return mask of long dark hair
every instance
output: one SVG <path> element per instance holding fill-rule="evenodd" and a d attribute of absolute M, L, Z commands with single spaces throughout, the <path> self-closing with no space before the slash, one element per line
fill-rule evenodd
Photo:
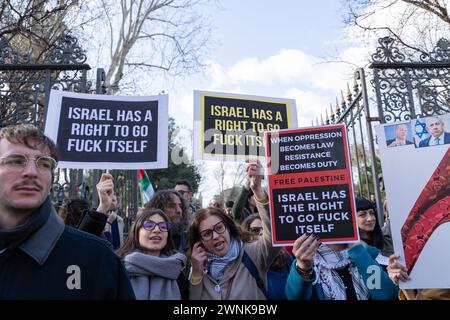
<path fill-rule="evenodd" d="M 178 197 L 181 203 L 182 215 L 182 222 L 187 225 L 189 221 L 189 218 L 187 210 L 187 206 L 185 201 L 181 194 L 174 190 L 167 189 L 165 190 L 161 190 L 156 192 L 149 202 L 144 205 L 145 209 L 154 208 L 159 209 L 164 211 L 164 209 L 172 200 L 172 195 Z"/>
<path fill-rule="evenodd" d="M 384 239 L 382 231 L 379 222 L 377 213 L 376 206 L 373 202 L 368 199 L 364 197 L 355 197 L 356 207 L 356 211 L 361 211 L 370 209 L 374 210 L 375 220 L 375 226 L 374 230 L 369 233 L 371 238 L 367 239 L 361 237 L 361 239 L 369 245 L 373 246 L 381 250 L 383 249 L 384 245 Z"/>
<path fill-rule="evenodd" d="M 166 222 L 170 222 L 170 221 L 166 214 L 162 210 L 158 209 L 142 209 L 138 212 L 137 216 L 130 229 L 130 231 L 126 240 L 122 247 L 118 249 L 116 253 L 119 257 L 123 258 L 127 255 L 137 250 L 144 251 L 146 250 L 140 245 L 139 240 L 139 232 L 143 225 L 145 221 L 150 220 L 148 219 L 155 215 L 160 215 Z M 161 254 L 170 255 L 175 252 L 175 247 L 172 238 L 172 233 L 170 229 L 168 232 L 167 245 L 161 250 Z"/>
<path fill-rule="evenodd" d="M 228 216 L 224 210 L 214 207 L 209 207 L 207 208 L 203 208 L 198 210 L 194 216 L 191 224 L 189 230 L 189 257 L 195 243 L 201 241 L 200 234 L 200 226 L 201 222 L 205 220 L 210 216 L 215 216 L 222 220 L 230 234 L 230 239 L 241 240 L 242 236 L 242 232 L 240 228 L 234 221 L 230 216 Z"/>

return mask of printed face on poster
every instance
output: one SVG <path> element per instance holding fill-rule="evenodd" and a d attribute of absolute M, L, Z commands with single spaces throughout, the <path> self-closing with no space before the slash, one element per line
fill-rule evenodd
<path fill-rule="evenodd" d="M 450 245 L 450 145 L 450 114 L 420 118 L 392 124 L 381 125 L 376 128 L 379 146 L 390 224 L 395 252 L 400 254 L 400 261 L 407 269 L 411 281 L 400 282 L 400 288 L 450 288 L 450 277 L 448 273 L 450 266 L 450 257 L 446 248 Z M 397 132 L 397 141 L 406 140 L 401 137 L 409 136 L 412 143 L 397 143 L 394 149 L 392 145 L 394 137 L 388 134 Z"/>
<path fill-rule="evenodd" d="M 295 100 L 223 93 L 200 91 L 194 91 L 194 153 L 195 159 L 210 160 L 242 161 L 249 158 L 265 157 L 264 136 L 265 131 L 285 129 L 297 126 L 297 120 L 295 104 Z"/>
<path fill-rule="evenodd" d="M 359 240 L 351 174 L 345 125 L 336 125 L 311 128 L 266 132 L 267 157 L 269 181 L 269 192 L 272 226 L 273 244 L 279 246 L 293 244 L 298 237 L 305 233 L 313 233 L 319 236 L 324 243 L 351 243 Z"/>
<path fill-rule="evenodd" d="M 54 140 L 58 147 L 60 156 L 59 167 L 70 168 L 101 169 L 154 169 L 167 167 L 167 150 L 168 138 L 167 134 L 168 122 L 168 100 L 167 95 L 160 95 L 152 97 L 136 97 L 83 94 L 52 90 L 46 117 L 45 134 Z"/>

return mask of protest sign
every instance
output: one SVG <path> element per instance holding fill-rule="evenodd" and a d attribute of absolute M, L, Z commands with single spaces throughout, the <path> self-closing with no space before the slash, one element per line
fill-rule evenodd
<path fill-rule="evenodd" d="M 301 129 L 266 132 L 266 139 L 269 183 L 269 192 L 273 241 L 274 245 L 284 245 L 291 244 L 300 236 L 305 233 L 313 233 L 321 238 L 321 242 L 334 243 L 348 243 L 358 241 L 359 237 L 357 229 L 353 189 L 346 132 L 345 125 L 335 125 Z"/>
<path fill-rule="evenodd" d="M 264 140 L 263 134 L 267 130 L 277 130 L 297 127 L 297 120 L 295 104 L 295 100 L 223 93 L 200 91 L 194 91 L 194 104 L 195 108 L 194 115 L 194 154 L 196 159 L 239 161 L 249 158 L 265 157 Z"/>
<path fill-rule="evenodd" d="M 400 256 L 399 262 L 406 267 L 410 280 L 406 282 L 400 282 L 400 287 L 405 289 L 420 288 L 450 288 L 450 277 L 448 273 L 450 266 L 450 255 L 447 248 L 450 244 L 450 200 L 450 133 L 445 131 L 450 129 L 450 114 L 422 118 L 382 125 L 376 127 L 378 145 L 380 152 L 382 169 L 394 249 Z"/>
<path fill-rule="evenodd" d="M 168 95 L 141 97 L 112 96 L 74 93 L 52 90 L 47 111 L 45 127 L 45 134 L 54 140 L 58 146 L 60 156 L 59 167 L 72 168 L 99 169 L 154 169 L 167 167 L 168 129 Z"/>

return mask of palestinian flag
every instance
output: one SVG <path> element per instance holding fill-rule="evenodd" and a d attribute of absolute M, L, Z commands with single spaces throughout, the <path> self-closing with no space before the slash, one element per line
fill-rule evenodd
<path fill-rule="evenodd" d="M 154 193 L 154 190 L 149 178 L 145 170 L 139 168 L 138 173 L 138 182 L 139 182 L 142 204 L 143 205 L 148 202 L 149 202 Z"/>

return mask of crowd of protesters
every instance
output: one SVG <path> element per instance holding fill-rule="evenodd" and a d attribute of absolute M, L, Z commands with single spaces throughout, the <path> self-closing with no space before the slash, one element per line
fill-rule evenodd
<path fill-rule="evenodd" d="M 316 234 L 302 234 L 291 247 L 273 247 L 269 211 L 269 198 L 262 185 L 263 169 L 260 161 L 248 161 L 247 166 L 247 180 L 236 200 L 204 208 L 197 208 L 191 202 L 193 190 L 189 182 L 180 177 L 173 189 L 158 191 L 138 212 L 125 238 L 123 220 L 118 211 L 120 201 L 114 191 L 114 178 L 108 173 L 103 173 L 97 184 L 99 203 L 95 209 L 85 199 L 75 198 L 66 200 L 57 212 L 51 203 L 49 195 L 58 158 L 55 144 L 33 125 L 16 125 L 0 129 L 0 299 L 89 299 L 192 300 L 282 300 L 289 299 L 316 300 L 386 300 L 448 297 L 448 290 L 398 290 L 398 282 L 409 280 L 405 268 L 396 260 L 400 257 L 392 252 L 392 245 L 379 224 L 374 203 L 364 198 L 356 198 L 358 225 L 361 241 L 354 244 L 324 244 Z M 376 268 L 380 276 L 379 286 L 368 286 L 369 267 Z M 390 255 L 389 265 L 383 265 L 383 257 Z"/>

